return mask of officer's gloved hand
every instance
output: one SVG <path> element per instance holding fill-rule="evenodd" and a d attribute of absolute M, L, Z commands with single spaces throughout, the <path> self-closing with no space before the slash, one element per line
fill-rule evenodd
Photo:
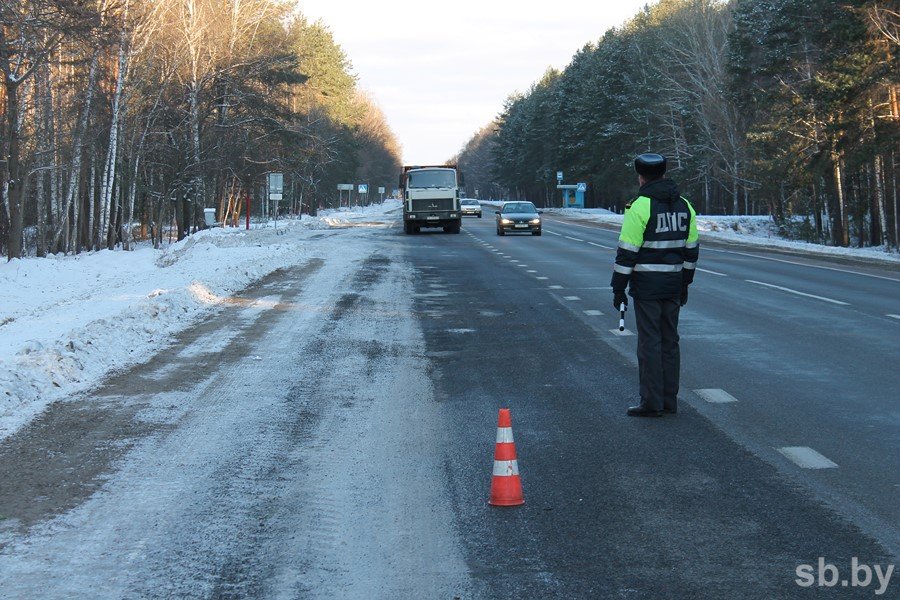
<path fill-rule="evenodd" d="M 686 285 L 682 287 L 680 299 L 680 306 L 683 306 L 682 307 L 686 305 L 688 300 L 688 286 Z"/>
<path fill-rule="evenodd" d="M 624 303 L 627 307 L 628 303 L 628 299 L 625 290 L 613 290 L 614 296 L 613 303 L 615 310 L 620 310 L 621 303 Z"/>

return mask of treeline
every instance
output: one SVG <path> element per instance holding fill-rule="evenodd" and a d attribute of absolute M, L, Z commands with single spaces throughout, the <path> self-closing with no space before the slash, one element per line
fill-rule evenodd
<path fill-rule="evenodd" d="M 259 202 L 268 172 L 284 172 L 285 210 L 308 211 L 336 202 L 336 183 L 394 180 L 400 169 L 399 146 L 377 105 L 357 89 L 350 63 L 325 26 L 307 21 L 291 0 L 6 0 L 0 6 L 0 110 L 2 114 L 0 176 L 0 245 L 8 257 L 132 246 L 136 237 L 151 237 L 157 246 L 173 227 L 179 240 L 203 225 L 203 208 L 213 207 L 221 223 L 239 222 L 248 194 Z"/>
<path fill-rule="evenodd" d="M 655 151 L 668 156 L 671 173 L 700 212 L 708 214 L 771 214 L 787 236 L 845 246 L 850 244 L 898 247 L 898 188 L 900 176 L 900 2 L 840 0 L 663 0 L 596 42 L 584 46 L 562 72 L 550 70 L 524 94 L 511 96 L 499 118 L 471 139 L 458 157 L 471 188 L 530 199 L 545 205 L 559 204 L 555 172 L 564 171 L 566 183 L 588 182 L 587 206 L 621 209 L 637 188 L 630 162 L 637 153 Z"/>

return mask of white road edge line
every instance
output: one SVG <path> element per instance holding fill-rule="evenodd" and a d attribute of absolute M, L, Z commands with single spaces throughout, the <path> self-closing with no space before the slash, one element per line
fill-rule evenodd
<path fill-rule="evenodd" d="M 747 282 L 795 294 L 801 296 L 820 300 L 839 305 L 849 306 L 849 303 L 824 297 L 806 293 L 784 287 L 766 283 L 753 280 L 745 280 Z"/>
<path fill-rule="evenodd" d="M 776 450 L 803 469 L 816 469 L 837 468 L 838 465 L 826 457 L 809 447 L 781 447 Z"/>
<path fill-rule="evenodd" d="M 721 389 L 696 389 L 694 392 L 709 403 L 718 404 L 739 402 L 738 400 L 727 392 Z"/>
<path fill-rule="evenodd" d="M 697 267 L 696 270 L 699 271 L 710 274 L 720 276 L 727 276 L 727 274 L 721 273 L 714 271 Z"/>
<path fill-rule="evenodd" d="M 743 252 L 706 247 L 703 252 L 717 252 L 745 256 L 759 259 L 812 268 L 828 270 L 858 275 L 896 282 L 900 282 L 900 279 L 888 277 L 839 268 L 820 265 L 812 265 L 800 262 L 770 257 L 762 256 L 755 254 Z M 827 259 L 827 257 L 819 256 L 812 257 L 813 258 L 823 260 Z"/>

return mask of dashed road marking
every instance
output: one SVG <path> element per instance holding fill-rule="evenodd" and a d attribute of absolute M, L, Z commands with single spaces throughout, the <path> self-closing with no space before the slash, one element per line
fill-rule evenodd
<path fill-rule="evenodd" d="M 547 230 L 544 230 L 548 233 L 552 235 L 561 236 L 563 235 L 561 234 Z"/>
<path fill-rule="evenodd" d="M 782 447 L 776 449 L 784 456 L 802 468 L 811 469 L 816 469 L 837 468 L 838 465 L 818 452 L 808 447 Z"/>
<path fill-rule="evenodd" d="M 820 300 L 839 305 L 843 305 L 845 306 L 849 305 L 848 303 L 833 299 L 815 295 L 802 292 L 788 288 L 753 280 L 745 280 L 745 281 L 766 287 L 776 289 L 801 296 Z"/>
<path fill-rule="evenodd" d="M 900 315 L 894 314 L 887 314 L 888 317 L 900 320 Z"/>
<path fill-rule="evenodd" d="M 528 266 L 529 265 L 522 264 L 518 264 L 515 266 L 522 268 L 527 268 Z"/>
<path fill-rule="evenodd" d="M 563 286 L 559 285 L 550 285 L 548 289 L 564 289 Z"/>
<path fill-rule="evenodd" d="M 609 246 L 607 246 L 602 244 L 591 242 L 589 240 L 588 244 L 598 247 L 606 249 L 614 250 L 616 248 Z"/>
<path fill-rule="evenodd" d="M 516 263 L 519 262 L 517 259 L 510 259 L 510 262 Z"/>
<path fill-rule="evenodd" d="M 564 237 L 570 240 L 578 242 L 582 242 L 585 240 L 578 238 L 576 238 L 571 236 L 565 235 Z"/>
<path fill-rule="evenodd" d="M 698 389 L 693 391 L 703 399 L 710 403 L 718 404 L 738 402 L 738 400 L 727 392 L 721 389 Z"/>
<path fill-rule="evenodd" d="M 727 276 L 727 274 L 721 273 L 714 271 L 697 267 L 696 270 L 699 271 L 710 274 L 720 276 Z"/>
<path fill-rule="evenodd" d="M 547 280 L 550 278 L 542 276 L 539 276 L 535 278 L 539 280 Z"/>
<path fill-rule="evenodd" d="M 525 272 L 529 273 L 535 273 L 538 271 L 534 270 L 529 270 Z"/>
<path fill-rule="evenodd" d="M 604 313 L 598 310 L 584 310 L 583 313 L 588 316 L 603 316 Z"/>
<path fill-rule="evenodd" d="M 613 334 L 620 337 L 632 336 L 635 334 L 634 333 L 627 329 L 627 328 L 621 331 L 617 328 L 612 329 L 608 330 Z"/>
<path fill-rule="evenodd" d="M 581 299 L 580 297 L 576 296 L 565 296 L 564 299 L 570 301 L 580 301 Z"/>

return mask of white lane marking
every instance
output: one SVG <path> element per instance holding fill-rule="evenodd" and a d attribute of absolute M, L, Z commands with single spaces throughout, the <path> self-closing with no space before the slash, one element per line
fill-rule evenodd
<path fill-rule="evenodd" d="M 588 244 L 598 247 L 606 249 L 615 250 L 616 248 L 597 243 L 591 242 L 589 240 Z"/>
<path fill-rule="evenodd" d="M 559 285 L 552 285 L 547 289 L 564 289 L 563 286 Z"/>
<path fill-rule="evenodd" d="M 538 271 L 534 270 L 529 270 L 525 272 L 529 273 L 535 273 Z"/>
<path fill-rule="evenodd" d="M 900 320 L 900 315 L 894 314 L 887 314 L 888 317 Z"/>
<path fill-rule="evenodd" d="M 802 292 L 788 288 L 753 280 L 745 280 L 745 281 L 766 287 L 772 288 L 802 296 L 820 300 L 839 305 L 847 306 L 849 304 L 845 302 Z"/>
<path fill-rule="evenodd" d="M 547 230 L 544 230 L 548 233 L 552 235 L 561 236 L 563 235 L 561 234 Z"/>
<path fill-rule="evenodd" d="M 721 276 L 728 276 L 725 274 L 710 270 L 697 267 L 696 270 L 702 272 L 714 275 Z"/>
<path fill-rule="evenodd" d="M 626 328 L 625 330 L 621 331 L 617 328 L 612 329 L 608 330 L 615 335 L 621 337 L 632 336 L 635 334 Z"/>
<path fill-rule="evenodd" d="M 900 279 L 865 273 L 851 270 L 819 265 L 812 265 L 800 262 L 757 255 L 749 253 L 704 247 L 704 252 L 718 252 L 744 256 L 777 262 L 807 267 L 835 271 L 880 279 L 897 282 L 900 282 Z M 827 257 L 816 256 L 815 258 L 825 260 Z"/>
<path fill-rule="evenodd" d="M 570 240 L 578 242 L 582 242 L 585 240 L 578 238 L 566 235 L 562 237 L 564 237 Z"/>
<path fill-rule="evenodd" d="M 583 313 L 588 316 L 603 316 L 604 313 L 598 310 L 584 310 Z"/>
<path fill-rule="evenodd" d="M 529 265 L 522 264 L 518 264 L 515 266 L 522 268 L 527 268 L 528 266 Z"/>
<path fill-rule="evenodd" d="M 710 403 L 718 404 L 738 402 L 737 399 L 722 389 L 698 389 L 693 391 L 703 399 Z"/>
<path fill-rule="evenodd" d="M 580 297 L 576 296 L 565 296 L 564 299 L 570 301 L 580 301 L 581 299 Z"/>
<path fill-rule="evenodd" d="M 520 262 L 516 259 L 510 259 L 510 262 L 516 263 Z"/>
<path fill-rule="evenodd" d="M 546 280 L 550 279 L 548 277 L 538 276 L 540 277 L 536 277 L 536 279 L 541 280 Z"/>
<path fill-rule="evenodd" d="M 818 452 L 808 447 L 782 447 L 776 449 L 784 456 L 802 468 L 811 469 L 816 469 L 837 468 L 838 465 Z"/>

